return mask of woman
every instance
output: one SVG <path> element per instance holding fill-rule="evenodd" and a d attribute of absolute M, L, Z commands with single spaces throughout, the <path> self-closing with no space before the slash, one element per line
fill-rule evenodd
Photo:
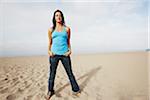
<path fill-rule="evenodd" d="M 80 92 L 80 90 L 79 86 L 76 81 L 75 77 L 72 71 L 71 64 L 70 54 L 71 54 L 70 36 L 70 28 L 65 25 L 64 17 L 62 12 L 60 10 L 56 10 L 54 13 L 53 18 L 53 27 L 48 29 L 49 45 L 48 51 L 49 57 L 50 67 L 50 71 L 48 83 L 48 91 L 47 95 L 48 100 L 54 93 L 55 95 L 54 86 L 54 82 L 57 68 L 59 60 L 61 61 L 64 67 L 70 81 L 73 93 L 77 95 L 78 96 Z"/>

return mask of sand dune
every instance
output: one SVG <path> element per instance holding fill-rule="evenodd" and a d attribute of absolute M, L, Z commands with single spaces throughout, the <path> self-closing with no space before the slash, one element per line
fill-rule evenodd
<path fill-rule="evenodd" d="M 72 96 L 71 86 L 70 86 L 68 78 L 62 64 L 59 61 L 59 67 L 58 65 L 54 89 L 55 87 L 56 94 L 50 100 L 148 100 L 148 52 L 127 52 L 125 53 L 106 53 L 87 55 L 71 55 L 72 63 L 72 67 L 77 80 L 81 88 L 81 93 L 80 97 L 76 98 Z M 32 56 L 30 57 L 8 57 L 0 58 L 0 100 L 45 100 L 44 97 L 46 95 L 48 83 L 48 79 L 49 65 L 48 56 Z"/>

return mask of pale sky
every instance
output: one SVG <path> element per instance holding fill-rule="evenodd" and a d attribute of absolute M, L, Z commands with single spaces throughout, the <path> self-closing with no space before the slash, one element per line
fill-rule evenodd
<path fill-rule="evenodd" d="M 53 14 L 56 9 L 60 9 L 63 13 L 65 18 L 66 25 L 71 28 L 71 42 L 72 50 L 73 54 L 97 53 L 106 52 L 114 52 L 135 51 L 144 51 L 150 47 L 148 43 L 148 39 L 150 38 L 148 34 L 148 16 L 150 15 L 148 12 L 148 0 L 96 0 L 92 1 L 88 0 L 75 0 L 71 2 L 68 0 L 61 0 L 63 1 L 57 0 L 53 1 L 47 0 L 1 0 L 0 3 L 0 56 L 13 56 L 36 55 L 47 55 L 48 45 L 48 28 L 52 26 L 52 20 Z"/>

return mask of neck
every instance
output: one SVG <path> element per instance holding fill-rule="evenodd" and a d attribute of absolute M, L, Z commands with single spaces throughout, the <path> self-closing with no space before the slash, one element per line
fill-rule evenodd
<path fill-rule="evenodd" d="M 56 25 L 57 28 L 59 28 L 63 26 L 62 24 L 57 22 Z"/>

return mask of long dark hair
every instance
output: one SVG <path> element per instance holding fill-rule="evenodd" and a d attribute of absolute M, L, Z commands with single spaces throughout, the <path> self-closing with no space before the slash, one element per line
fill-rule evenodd
<path fill-rule="evenodd" d="M 64 15 L 63 15 L 62 11 L 57 9 L 54 13 L 53 16 L 52 23 L 53 21 L 53 25 L 52 28 L 54 32 L 56 25 L 56 23 L 55 16 L 56 12 L 60 12 L 62 19 L 62 25 L 65 25 Z"/>

